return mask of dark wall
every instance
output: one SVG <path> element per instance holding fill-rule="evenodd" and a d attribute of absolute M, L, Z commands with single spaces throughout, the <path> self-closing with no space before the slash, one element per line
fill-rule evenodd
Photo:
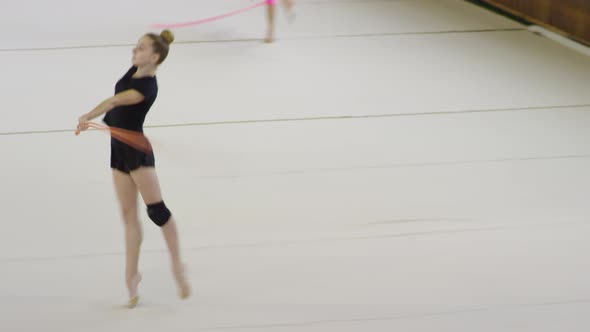
<path fill-rule="evenodd" d="M 533 23 L 561 33 L 571 38 L 590 45 L 590 0 L 479 0 L 511 14 L 522 18 Z"/>

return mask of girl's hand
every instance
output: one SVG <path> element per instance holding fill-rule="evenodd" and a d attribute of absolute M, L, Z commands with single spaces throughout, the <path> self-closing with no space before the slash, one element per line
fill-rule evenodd
<path fill-rule="evenodd" d="M 88 123 L 88 119 L 87 115 L 82 115 L 78 120 L 78 125 L 75 134 L 78 135 L 79 135 L 81 131 L 84 131 L 88 129 L 89 128 Z"/>

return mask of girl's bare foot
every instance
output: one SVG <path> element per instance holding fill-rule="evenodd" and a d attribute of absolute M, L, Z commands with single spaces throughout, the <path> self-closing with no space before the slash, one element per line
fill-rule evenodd
<path fill-rule="evenodd" d="M 128 308 L 132 308 L 136 307 L 137 304 L 139 299 L 138 290 L 138 286 L 141 281 L 142 278 L 140 273 L 137 273 L 137 274 L 128 280 L 127 281 L 127 285 L 129 292 Z"/>
<path fill-rule="evenodd" d="M 178 286 L 179 297 L 182 299 L 186 299 L 191 296 L 190 295 L 190 287 L 186 278 L 186 266 L 184 265 L 179 266 L 181 267 L 177 267 L 173 268 L 173 273 Z"/>
<path fill-rule="evenodd" d="M 274 41 L 273 33 L 270 31 L 268 31 L 265 39 L 264 40 L 265 43 L 273 43 Z"/>

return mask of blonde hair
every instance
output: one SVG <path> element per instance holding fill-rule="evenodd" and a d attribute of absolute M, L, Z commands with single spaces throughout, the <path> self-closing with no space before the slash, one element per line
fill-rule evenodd
<path fill-rule="evenodd" d="M 157 63 L 158 65 L 164 62 L 168 55 L 169 51 L 170 44 L 174 41 L 175 38 L 173 33 L 169 30 L 163 30 L 159 35 L 152 33 L 145 34 L 152 40 L 153 48 L 154 52 L 159 55 L 159 59 Z"/>

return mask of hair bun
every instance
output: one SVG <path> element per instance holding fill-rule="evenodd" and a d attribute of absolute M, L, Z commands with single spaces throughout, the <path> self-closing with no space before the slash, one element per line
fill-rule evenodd
<path fill-rule="evenodd" d="M 167 44 L 172 44 L 175 38 L 174 35 L 171 31 L 166 29 L 167 30 L 163 30 L 160 35 L 164 40 Z"/>

